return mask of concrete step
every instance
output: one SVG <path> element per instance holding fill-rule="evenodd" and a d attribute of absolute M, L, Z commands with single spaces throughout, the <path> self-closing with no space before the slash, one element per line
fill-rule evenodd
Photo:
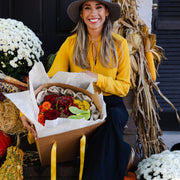
<path fill-rule="evenodd" d="M 79 160 L 78 158 L 73 161 L 62 163 L 58 163 L 57 166 L 57 179 L 64 180 L 78 180 L 79 172 Z M 41 179 L 44 180 L 49 180 L 51 177 L 51 171 L 50 166 L 33 166 L 29 167 L 24 167 L 24 180 L 32 180 L 30 179 L 37 180 Z"/>

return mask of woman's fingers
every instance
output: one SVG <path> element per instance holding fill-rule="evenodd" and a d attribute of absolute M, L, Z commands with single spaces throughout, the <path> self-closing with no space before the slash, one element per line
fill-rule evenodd
<path fill-rule="evenodd" d="M 27 117 L 23 115 L 22 117 L 21 115 L 21 118 L 23 125 L 27 130 L 31 132 L 35 139 L 37 139 L 37 134 L 35 128 L 34 130 L 34 125 L 33 124 Z"/>
<path fill-rule="evenodd" d="M 30 130 L 29 130 L 34 137 L 36 141 L 37 139 L 37 134 L 34 128 L 32 126 Z"/>
<path fill-rule="evenodd" d="M 91 77 L 94 78 L 94 82 L 97 82 L 98 76 L 97 74 L 90 71 L 86 71 L 88 70 L 84 71 L 81 73 L 85 73 Z"/>

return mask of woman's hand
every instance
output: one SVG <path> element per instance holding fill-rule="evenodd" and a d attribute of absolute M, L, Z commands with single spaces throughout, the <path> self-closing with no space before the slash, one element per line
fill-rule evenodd
<path fill-rule="evenodd" d="M 98 76 L 99 75 L 90 71 L 86 71 L 88 70 L 82 72 L 85 73 L 89 76 L 95 79 L 94 82 L 97 82 Z"/>
<path fill-rule="evenodd" d="M 29 131 L 30 131 L 33 136 L 34 136 L 35 140 L 37 140 L 37 135 L 36 130 L 35 130 L 32 122 L 24 115 L 23 115 L 20 117 L 24 127 Z"/>

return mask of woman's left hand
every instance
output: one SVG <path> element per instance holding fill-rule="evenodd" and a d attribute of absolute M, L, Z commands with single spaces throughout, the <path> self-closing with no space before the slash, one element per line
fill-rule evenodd
<path fill-rule="evenodd" d="M 86 71 L 88 70 L 82 72 L 85 73 L 89 76 L 95 79 L 94 82 L 97 82 L 98 76 L 99 75 L 90 71 Z"/>

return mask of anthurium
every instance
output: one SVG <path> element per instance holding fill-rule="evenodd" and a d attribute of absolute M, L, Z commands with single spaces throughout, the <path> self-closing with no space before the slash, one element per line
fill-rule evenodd
<path fill-rule="evenodd" d="M 80 109 L 74 106 L 70 106 L 69 109 L 69 111 L 73 114 L 75 114 L 68 117 L 70 119 L 80 119 L 85 118 L 87 121 L 90 117 L 90 110 L 85 111 L 85 110 Z"/>

